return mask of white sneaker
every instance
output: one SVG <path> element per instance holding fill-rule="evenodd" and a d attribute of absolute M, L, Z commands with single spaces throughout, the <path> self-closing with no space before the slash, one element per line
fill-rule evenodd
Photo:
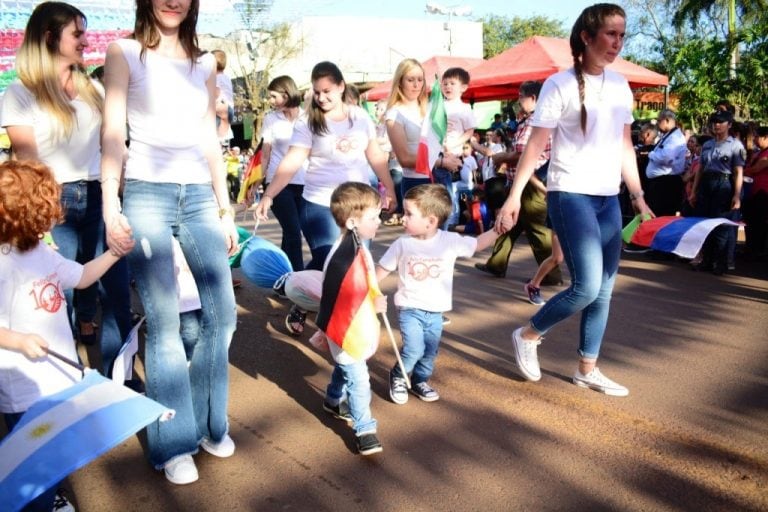
<path fill-rule="evenodd" d="M 537 348 L 541 341 L 540 339 L 536 341 L 526 341 L 522 339 L 521 335 L 523 328 L 521 327 L 512 332 L 512 339 L 515 355 L 516 363 L 521 374 L 529 381 L 539 381 L 541 378 L 541 373 L 537 355 Z"/>
<path fill-rule="evenodd" d="M 167 480 L 174 484 L 181 485 L 189 484 L 197 481 L 199 477 L 197 469 L 193 459 L 191 455 L 187 454 L 174 457 L 164 464 L 164 470 Z"/>
<path fill-rule="evenodd" d="M 573 378 L 573 383 L 580 387 L 588 388 L 612 396 L 627 396 L 629 393 L 629 389 L 621 385 L 604 376 L 596 366 L 592 371 L 585 375 L 581 374 L 579 370 L 576 371 Z"/>
<path fill-rule="evenodd" d="M 222 440 L 216 443 L 204 437 L 200 445 L 205 451 L 217 457 L 224 458 L 232 456 L 235 450 L 235 445 L 231 437 L 226 433 Z"/>

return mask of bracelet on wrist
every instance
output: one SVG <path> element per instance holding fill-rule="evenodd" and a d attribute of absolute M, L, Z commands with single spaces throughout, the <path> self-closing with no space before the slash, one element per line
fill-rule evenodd
<path fill-rule="evenodd" d="M 234 217 L 234 213 L 231 208 L 227 207 L 228 208 L 221 208 L 218 210 L 218 214 L 219 218 L 222 218 L 227 215 Z"/>
<path fill-rule="evenodd" d="M 644 191 L 642 190 L 640 190 L 636 193 L 631 193 L 630 192 L 629 197 L 631 201 L 634 201 L 644 196 Z"/>

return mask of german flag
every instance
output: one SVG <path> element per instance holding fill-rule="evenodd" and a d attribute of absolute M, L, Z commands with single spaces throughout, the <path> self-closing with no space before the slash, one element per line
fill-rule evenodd
<path fill-rule="evenodd" d="M 245 203 L 248 198 L 248 193 L 252 186 L 258 187 L 261 182 L 264 178 L 264 171 L 265 169 L 262 163 L 262 154 L 261 143 L 256 152 L 249 161 L 245 172 L 243 176 L 242 182 L 236 203 L 241 204 Z"/>
<path fill-rule="evenodd" d="M 365 250 L 360 246 L 357 236 L 352 232 L 348 232 L 328 263 L 323 281 L 319 312 L 316 323 L 331 341 L 339 346 L 355 360 L 359 360 L 368 355 L 371 345 L 377 344 L 380 334 L 380 325 L 374 306 L 374 298 L 381 295 L 376 279 L 366 260 Z"/>

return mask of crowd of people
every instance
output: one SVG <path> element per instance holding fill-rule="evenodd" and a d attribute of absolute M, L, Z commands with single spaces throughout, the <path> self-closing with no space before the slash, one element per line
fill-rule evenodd
<path fill-rule="evenodd" d="M 565 319 L 581 313 L 581 328 L 573 384 L 610 395 L 626 396 L 630 390 L 604 375 L 597 366 L 622 247 L 622 220 L 635 215 L 689 215 L 746 220 L 748 252 L 756 257 L 765 256 L 768 206 L 768 128 L 736 123 L 728 103 L 710 116 L 707 135 L 688 134 L 670 109 L 660 112 L 655 123 L 642 126 L 637 144 L 632 139 L 632 95 L 625 77 L 607 68 L 622 50 L 627 16 L 617 4 L 597 4 L 582 11 L 570 33 L 573 67 L 540 82 L 521 83 L 515 122 L 495 118 L 482 143 L 471 108 L 460 100 L 472 77 L 459 67 L 444 70 L 440 84 L 447 116 L 446 138 L 429 175 L 418 168 L 420 139 L 429 96 L 424 70 L 417 60 L 405 59 L 396 67 L 389 99 L 377 105 L 376 120 L 358 105 L 357 95 L 336 64 L 325 60 L 312 68 L 310 89 L 304 99 L 291 76 L 276 76 L 266 88 L 271 111 L 263 120 L 260 136 L 264 183 L 253 216 L 265 221 L 272 212 L 282 229 L 282 247 L 295 271 L 331 272 L 335 258 L 350 248 L 361 251 L 375 283 L 397 273 L 394 301 L 403 347 L 389 375 L 389 396 L 394 404 L 405 405 L 410 393 L 429 403 L 441 397 L 428 382 L 433 373 L 446 313 L 452 309 L 454 261 L 493 246 L 493 254 L 477 269 L 504 278 L 514 242 L 524 232 L 540 269 L 523 287 L 528 301 L 541 307 L 527 324 L 512 330 L 512 349 L 519 372 L 527 381 L 541 380 L 538 349 L 544 335 Z M 62 2 L 43 2 L 32 12 L 16 62 L 19 79 L 5 92 L 0 117 L 18 161 L 0 164 L 0 372 L 14 372 L 35 388 L 4 380 L 0 388 L 0 408 L 10 429 L 33 401 L 69 386 L 77 379 L 45 354 L 48 346 L 76 358 L 73 339 L 99 345 L 105 376 L 131 326 L 130 281 L 134 281 L 147 323 L 144 363 L 146 395 L 177 412 L 174 420 L 147 426 L 148 459 L 173 484 L 189 484 L 200 478 L 193 457 L 200 448 L 220 458 L 235 453 L 227 419 L 229 346 L 236 326 L 236 307 L 228 259 L 239 245 L 231 203 L 237 199 L 248 155 L 229 145 L 233 101 L 223 52 L 203 53 L 196 39 L 199 0 L 137 0 L 134 33 L 109 45 L 102 84 L 86 75 L 82 57 L 87 44 L 87 18 L 79 9 Z M 367 359 L 377 348 L 373 339 L 362 355 L 346 351 L 339 340 L 330 339 L 334 368 L 323 404 L 324 411 L 352 424 L 361 455 L 381 452 L 372 411 Z M 720 274 L 732 268 L 737 232 L 729 226 L 715 229 L 695 267 Z M 181 314 L 177 302 L 173 247 L 177 240 L 197 285 L 201 308 Z M 382 221 L 405 231 L 375 263 L 367 247 Z M 56 283 L 67 309 L 30 303 L 43 283 Z M 55 487 L 39 495 L 29 510 L 46 510 L 66 505 Z M 308 312 L 294 303 L 285 324 L 293 335 L 303 334 Z M 540 286 L 564 284 L 560 263 L 568 265 L 570 284 L 548 300 L 542 299 Z M 376 312 L 387 312 L 386 298 L 377 297 Z M 53 245 L 39 241 L 50 229 Z M 304 263 L 304 241 L 312 257 Z M 37 320 L 49 312 L 56 321 Z"/>

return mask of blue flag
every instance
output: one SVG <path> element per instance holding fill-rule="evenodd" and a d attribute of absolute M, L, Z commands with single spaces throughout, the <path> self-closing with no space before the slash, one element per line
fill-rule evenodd
<path fill-rule="evenodd" d="M 54 395 L 41 399 L 30 407 L 13 430 L 0 444 L 0 502 L 5 510 L 17 511 L 47 489 L 55 485 L 66 476 L 117 445 L 153 421 L 170 419 L 175 412 L 146 397 L 101 376 L 95 371 L 88 371 L 82 381 Z"/>

